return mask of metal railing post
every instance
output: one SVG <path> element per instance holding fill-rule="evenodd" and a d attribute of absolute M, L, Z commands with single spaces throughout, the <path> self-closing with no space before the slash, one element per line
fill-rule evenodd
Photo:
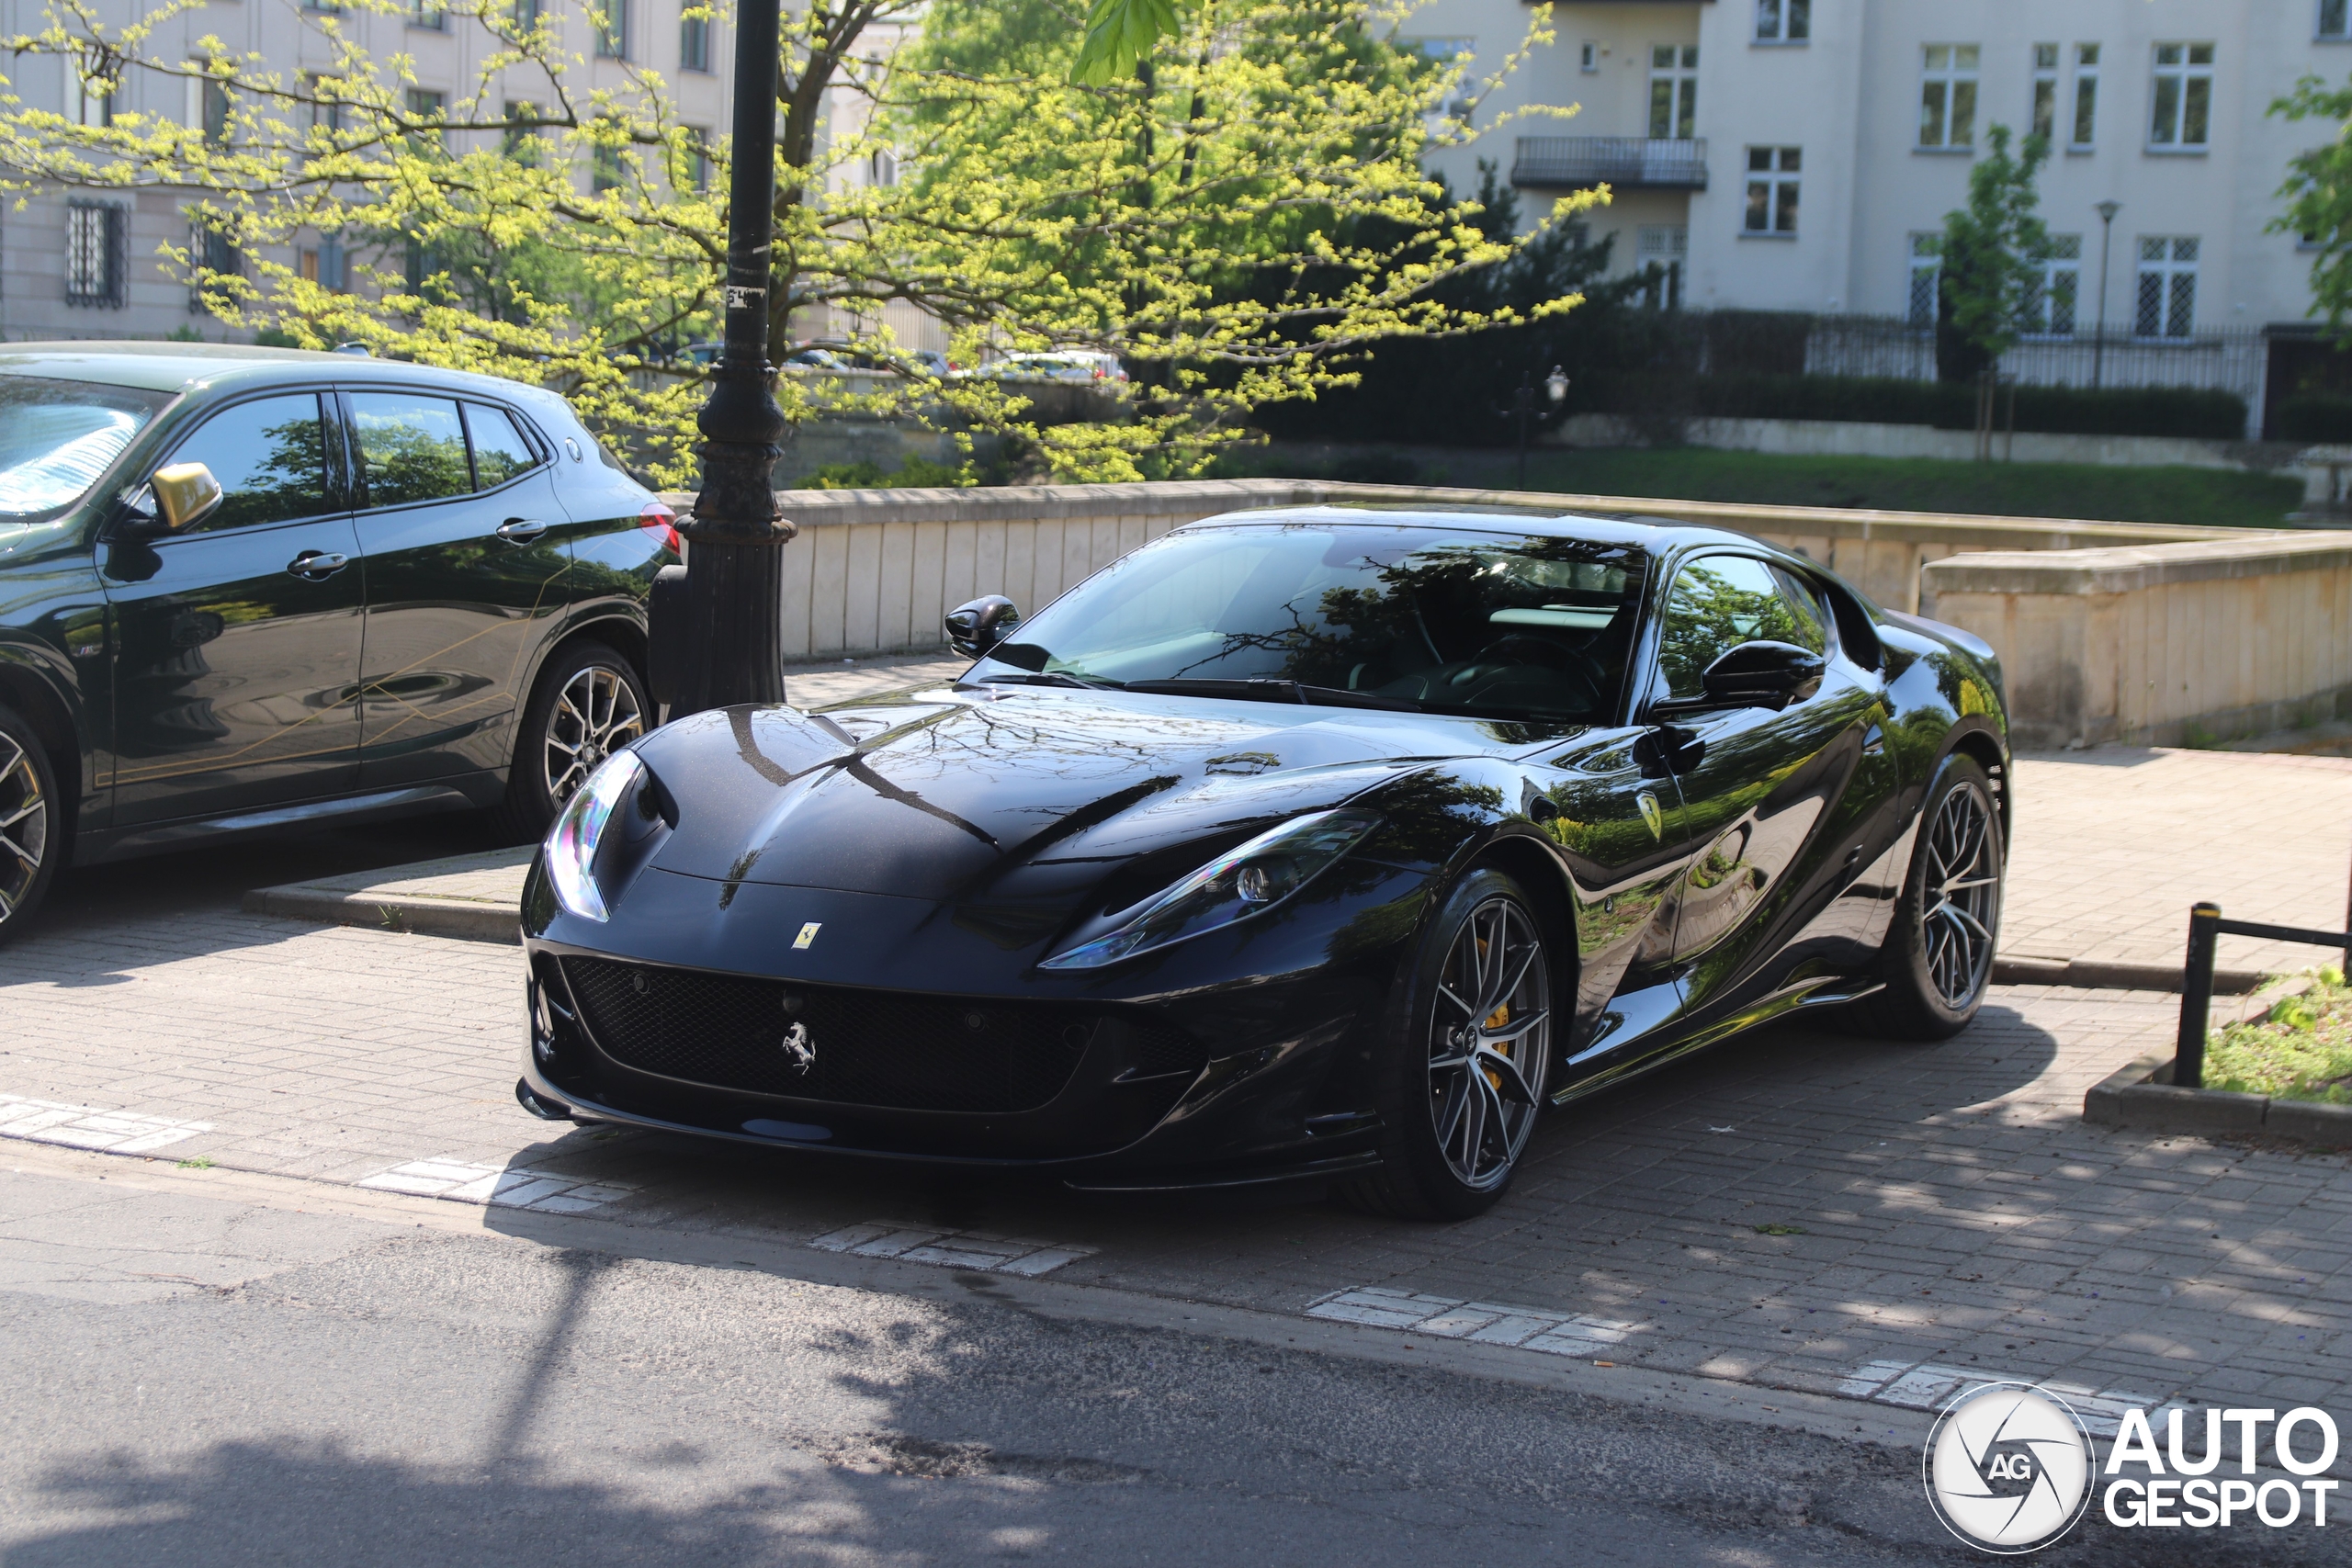
<path fill-rule="evenodd" d="M 2172 1078 L 2175 1087 L 2201 1089 L 2221 910 L 2214 903 L 2198 903 L 2191 908 L 2177 1048 Z"/>

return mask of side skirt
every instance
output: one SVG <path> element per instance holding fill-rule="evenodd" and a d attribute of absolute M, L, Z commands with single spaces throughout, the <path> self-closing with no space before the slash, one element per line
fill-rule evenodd
<path fill-rule="evenodd" d="M 1552 1104 L 1564 1105 L 1617 1085 L 1689 1054 L 1744 1032 L 1804 1010 L 1847 1004 L 1884 989 L 1883 981 L 1827 976 L 1808 978 L 1767 995 L 1737 1012 L 1697 1031 L 1647 1059 L 1571 1084 L 1551 1096 Z"/>

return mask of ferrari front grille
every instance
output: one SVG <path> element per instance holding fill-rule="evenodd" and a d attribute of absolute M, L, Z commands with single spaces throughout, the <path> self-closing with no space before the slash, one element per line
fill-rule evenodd
<path fill-rule="evenodd" d="M 1053 1100 L 1068 1083 L 1107 1020 L 1102 1013 L 1046 1004 L 1013 1004 L 810 986 L 574 956 L 562 960 L 563 970 L 594 1042 L 612 1059 L 639 1071 L 732 1090 L 880 1108 L 977 1113 L 1007 1113 L 1036 1109 Z M 1189 1055 L 1196 1065 L 1205 1055 L 1182 1032 L 1152 1026 L 1133 1031 L 1133 1049 L 1157 1064 Z"/>

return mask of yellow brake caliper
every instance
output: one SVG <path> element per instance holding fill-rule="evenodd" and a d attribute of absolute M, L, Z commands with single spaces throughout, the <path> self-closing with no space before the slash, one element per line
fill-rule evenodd
<path fill-rule="evenodd" d="M 1491 1015 L 1483 1021 L 1482 1028 L 1488 1030 L 1496 1030 L 1506 1026 L 1510 1021 L 1510 1011 L 1509 1003 L 1505 1002 Z M 1498 1072 L 1489 1069 L 1483 1072 L 1493 1088 L 1499 1091 L 1502 1087 Z M 1494 1048 L 1498 1054 L 1507 1057 L 1511 1055 L 1511 1043 L 1498 1043 Z M 1479 944 L 1482 964 L 1490 944 L 1482 940 Z"/>

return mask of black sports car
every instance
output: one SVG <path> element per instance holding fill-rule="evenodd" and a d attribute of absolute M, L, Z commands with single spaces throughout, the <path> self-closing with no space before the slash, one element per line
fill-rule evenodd
<path fill-rule="evenodd" d="M 1797 1009 L 1837 1008 L 1859 1029 L 1912 1039 L 1948 1036 L 1973 1016 L 1991 973 L 2008 807 L 2002 682 L 1992 649 L 1962 631 L 1879 608 L 1815 564 L 1734 534 L 1565 516 L 1307 509 L 1230 514 L 1187 525 L 1114 563 L 1026 622 L 1001 598 L 964 606 L 948 627 L 975 665 L 956 683 L 824 708 L 730 707 L 673 722 L 613 757 L 571 801 L 542 848 L 525 898 L 531 1034 L 519 1095 L 529 1109 L 836 1154 L 1057 1168 L 1073 1186 L 1133 1190 L 1323 1179 L 1384 1213 L 1475 1214 L 1507 1187 L 1539 1112 Z"/>

